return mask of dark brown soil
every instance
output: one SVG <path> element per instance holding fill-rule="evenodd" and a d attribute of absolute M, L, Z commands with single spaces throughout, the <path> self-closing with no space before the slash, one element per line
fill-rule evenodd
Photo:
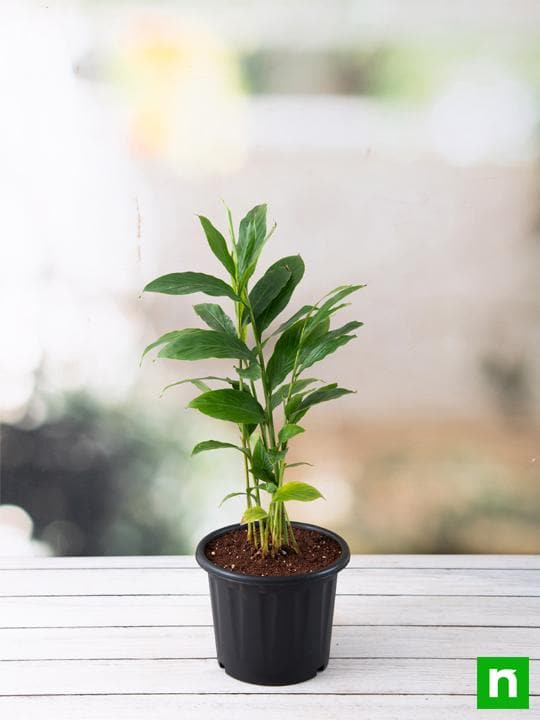
<path fill-rule="evenodd" d="M 207 558 L 215 564 L 224 568 L 241 574 L 261 576 L 286 576 L 319 570 L 335 562 L 341 555 L 341 548 L 336 541 L 316 531 L 295 527 L 295 536 L 300 552 L 297 554 L 292 547 L 282 548 L 273 559 L 269 553 L 265 558 L 247 539 L 247 529 L 243 528 L 222 535 L 207 544 L 205 551 Z"/>

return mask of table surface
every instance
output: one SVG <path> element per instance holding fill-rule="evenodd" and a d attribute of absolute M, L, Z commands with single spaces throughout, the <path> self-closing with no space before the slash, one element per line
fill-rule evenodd
<path fill-rule="evenodd" d="M 531 658 L 531 710 L 540 709 L 540 556 L 494 555 L 355 555 L 339 577 L 330 662 L 326 671 L 304 684 L 274 688 L 244 684 L 229 677 L 217 666 L 206 575 L 190 557 L 0 559 L 0 718 L 83 720 L 89 719 L 134 720 L 246 719 L 347 720 L 493 718 L 491 711 L 476 711 L 476 656 L 526 656 Z M 524 717 L 523 711 L 505 711 L 505 720 Z"/>

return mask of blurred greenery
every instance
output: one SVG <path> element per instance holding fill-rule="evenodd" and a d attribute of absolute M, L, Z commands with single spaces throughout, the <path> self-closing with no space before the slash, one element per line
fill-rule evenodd
<path fill-rule="evenodd" d="M 462 66 L 478 60 L 500 64 L 530 83 L 540 94 L 540 42 L 533 40 L 517 42 L 507 38 L 503 41 L 492 38 L 483 38 L 476 34 L 456 42 L 456 38 L 435 38 L 418 42 L 385 43 L 359 48 L 346 48 L 323 50 L 301 50 L 278 48 L 260 48 L 240 57 L 246 92 L 252 94 L 275 93 L 292 94 L 329 93 L 372 96 L 388 100 L 418 103 L 430 101 Z"/>
<path fill-rule="evenodd" d="M 452 425 L 420 422 L 404 428 L 388 426 L 363 432 L 365 448 L 356 449 L 356 460 L 351 461 L 350 481 L 355 487 L 353 504 L 349 517 L 353 520 L 344 530 L 352 545 L 368 552 L 451 553 L 515 552 L 536 553 L 540 551 L 538 520 L 540 516 L 540 476 L 536 458 L 532 453 L 536 445 L 536 430 L 531 426 L 492 426 L 463 423 Z"/>
<path fill-rule="evenodd" d="M 3 425 L 2 480 L 2 502 L 23 507 L 34 520 L 35 537 L 48 543 L 56 555 L 114 555 L 183 553 L 190 548 L 189 533 L 191 519 L 187 518 L 182 496 L 182 478 L 187 471 L 188 455 L 164 407 L 160 405 L 161 417 L 154 418 L 133 403 L 120 407 L 106 406 L 85 394 L 74 394 L 49 402 L 46 420 L 36 424 L 28 418 L 15 426 Z"/>

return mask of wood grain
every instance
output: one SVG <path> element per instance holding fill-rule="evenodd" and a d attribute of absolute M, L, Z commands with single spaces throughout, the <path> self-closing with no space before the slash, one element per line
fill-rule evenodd
<path fill-rule="evenodd" d="M 347 720 L 492 718 L 492 713 L 475 710 L 476 656 L 482 655 L 531 657 L 531 710 L 540 710 L 540 557 L 536 556 L 355 556 L 339 578 L 330 663 L 326 671 L 307 683 L 287 687 L 269 688 L 239 683 L 225 674 L 216 663 L 206 575 L 194 563 L 193 557 L 1 559 L 0 564 L 0 718 L 25 718 L 144 720 L 188 719 L 216 720 L 231 716 L 238 720 L 251 719 Z M 507 720 L 524 716 L 522 712 L 505 711 Z"/>
<path fill-rule="evenodd" d="M 203 570 L 187 568 L 166 568 L 156 567 L 143 570 L 110 568 L 104 569 L 67 570 L 52 569 L 41 572 L 11 569 L 0 571 L 0 596 L 21 597 L 82 595 L 89 596 L 133 595 L 183 595 L 206 594 L 208 590 L 208 580 Z M 540 569 L 456 569 L 350 568 L 339 577 L 338 585 L 340 594 L 369 595 L 495 596 L 531 596 L 540 597 Z"/>
<path fill-rule="evenodd" d="M 250 695 L 248 702 L 243 694 L 215 695 L 128 695 L 31 697 L 0 697 L 0 717 L 10 720 L 18 718 L 25 720 L 151 720 L 225 720 L 230 717 L 240 720 L 271 720 L 290 718 L 296 720 L 439 720 L 494 720 L 494 712 L 489 710 L 480 711 L 475 709 L 475 699 L 469 696 L 419 695 L 415 696 L 367 694 L 359 695 L 315 695 L 299 694 Z M 503 720 L 523 720 L 527 717 L 536 718 L 540 711 L 540 698 L 532 697 L 529 712 L 521 710 L 505 710 Z"/>

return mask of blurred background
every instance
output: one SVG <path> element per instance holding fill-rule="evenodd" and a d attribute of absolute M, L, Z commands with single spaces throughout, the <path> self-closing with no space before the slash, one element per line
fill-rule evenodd
<path fill-rule="evenodd" d="M 222 369 L 222 362 L 147 361 L 139 367 L 142 348 L 165 331 L 200 324 L 190 307 L 195 298 L 140 295 L 144 283 L 165 272 L 192 270 L 220 273 L 199 229 L 195 213 L 204 213 L 225 230 L 224 199 L 238 220 L 253 205 L 266 201 L 278 227 L 263 256 L 262 268 L 284 255 L 301 252 L 308 271 L 292 299 L 292 311 L 341 283 L 367 283 L 341 318 L 365 321 L 357 340 L 322 363 L 317 375 L 359 392 L 313 410 L 304 422 L 307 432 L 293 442 L 293 458 L 315 464 L 293 470 L 295 479 L 316 483 L 328 500 L 290 506 L 294 517 L 327 525 L 344 534 L 355 552 L 540 552 L 540 4 L 531 0 L 482 0 L 476 3 L 382 0 L 264 0 L 38 2 L 5 0 L 0 9 L 1 157 L 0 326 L 0 407 L 2 415 L 0 498 L 0 555 L 170 554 L 190 552 L 205 531 L 237 520 L 242 508 L 238 498 L 218 509 L 220 498 L 244 482 L 236 453 L 216 452 L 189 458 L 193 443 L 207 438 L 234 439 L 234 430 L 184 408 L 194 392 L 182 386 L 159 396 L 165 383 Z"/>

